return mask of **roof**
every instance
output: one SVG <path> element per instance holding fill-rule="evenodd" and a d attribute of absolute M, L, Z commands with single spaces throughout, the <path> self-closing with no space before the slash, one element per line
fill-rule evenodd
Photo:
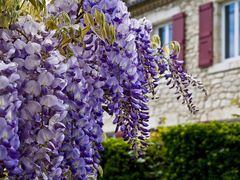
<path fill-rule="evenodd" d="M 132 16 L 137 16 L 147 11 L 150 11 L 156 8 L 157 7 L 159 7 L 170 3 L 176 0 L 125 0 L 126 3 L 128 7 L 130 12 L 131 12 Z"/>

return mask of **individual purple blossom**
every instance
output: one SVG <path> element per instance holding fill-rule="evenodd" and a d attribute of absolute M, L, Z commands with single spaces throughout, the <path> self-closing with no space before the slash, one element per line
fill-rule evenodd
<path fill-rule="evenodd" d="M 40 61 L 41 61 L 40 57 L 37 55 L 32 54 L 32 55 L 27 56 L 24 62 L 24 67 L 28 70 L 34 70 L 40 65 Z"/>

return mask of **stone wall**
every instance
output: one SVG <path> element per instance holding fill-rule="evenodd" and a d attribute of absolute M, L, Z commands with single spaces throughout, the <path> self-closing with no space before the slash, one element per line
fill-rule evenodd
<path fill-rule="evenodd" d="M 172 15 L 176 14 L 180 12 L 185 12 L 186 16 L 185 24 L 186 30 L 186 45 L 185 56 L 186 68 L 188 72 L 203 82 L 208 92 L 208 96 L 206 97 L 197 89 L 193 89 L 194 93 L 193 99 L 195 103 L 200 111 L 195 115 L 191 115 L 186 106 L 177 101 L 173 90 L 169 90 L 164 81 L 162 82 L 157 90 L 157 99 L 149 101 L 151 118 L 150 121 L 150 127 L 155 127 L 166 118 L 165 125 L 170 125 L 191 122 L 214 120 L 231 120 L 233 113 L 240 113 L 240 110 L 231 105 L 230 101 L 238 96 L 240 97 L 240 58 L 232 61 L 221 61 L 222 58 L 221 53 L 221 14 L 222 0 L 214 0 L 214 63 L 210 68 L 198 69 L 198 46 L 199 24 L 199 16 L 198 9 L 200 5 L 210 2 L 210 0 L 177 0 L 165 6 L 156 8 L 156 9 L 145 13 L 140 17 L 145 17 L 151 21 L 154 27 L 171 19 Z M 108 120 L 103 130 L 108 131 L 113 130 L 109 120 Z"/>

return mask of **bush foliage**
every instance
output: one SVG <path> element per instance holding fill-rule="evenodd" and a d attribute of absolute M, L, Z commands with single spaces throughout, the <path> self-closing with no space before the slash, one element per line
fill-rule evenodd
<path fill-rule="evenodd" d="M 133 155 L 131 152 L 127 151 L 129 147 L 127 143 L 120 139 L 107 139 L 104 143 L 105 150 L 102 154 L 102 165 L 104 174 L 100 179 L 109 180 L 130 180 L 145 179 L 182 180 L 217 180 L 221 179 L 226 180 L 240 180 L 240 123 L 238 122 L 231 123 L 223 122 L 210 122 L 212 123 L 196 124 L 164 128 L 160 128 L 151 134 L 150 145 L 148 148 L 144 157 L 137 159 L 133 159 Z"/>

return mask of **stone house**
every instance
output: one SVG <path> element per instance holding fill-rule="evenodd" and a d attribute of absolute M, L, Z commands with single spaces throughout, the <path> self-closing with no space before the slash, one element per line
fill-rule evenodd
<path fill-rule="evenodd" d="M 161 82 L 160 86 L 157 91 L 157 95 L 159 98 L 150 102 L 150 127 L 155 127 L 162 123 L 170 125 L 192 122 L 215 120 L 234 120 L 232 114 L 236 113 L 240 114 L 239 109 L 231 104 L 232 99 L 240 96 L 240 0 L 125 0 L 133 18 L 139 18 L 146 17 L 153 25 L 153 34 L 159 34 L 163 44 L 175 39 L 180 42 L 182 49 L 180 56 L 185 62 L 185 68 L 191 75 L 195 76 L 204 83 L 209 95 L 206 98 L 199 90 L 195 89 L 193 98 L 194 102 L 200 111 L 195 115 L 190 114 L 187 108 L 176 100 L 176 95 L 174 95 L 174 90 L 169 90 L 165 82 Z M 109 125 L 110 122 L 106 122 L 105 131 L 114 130 Z"/>

